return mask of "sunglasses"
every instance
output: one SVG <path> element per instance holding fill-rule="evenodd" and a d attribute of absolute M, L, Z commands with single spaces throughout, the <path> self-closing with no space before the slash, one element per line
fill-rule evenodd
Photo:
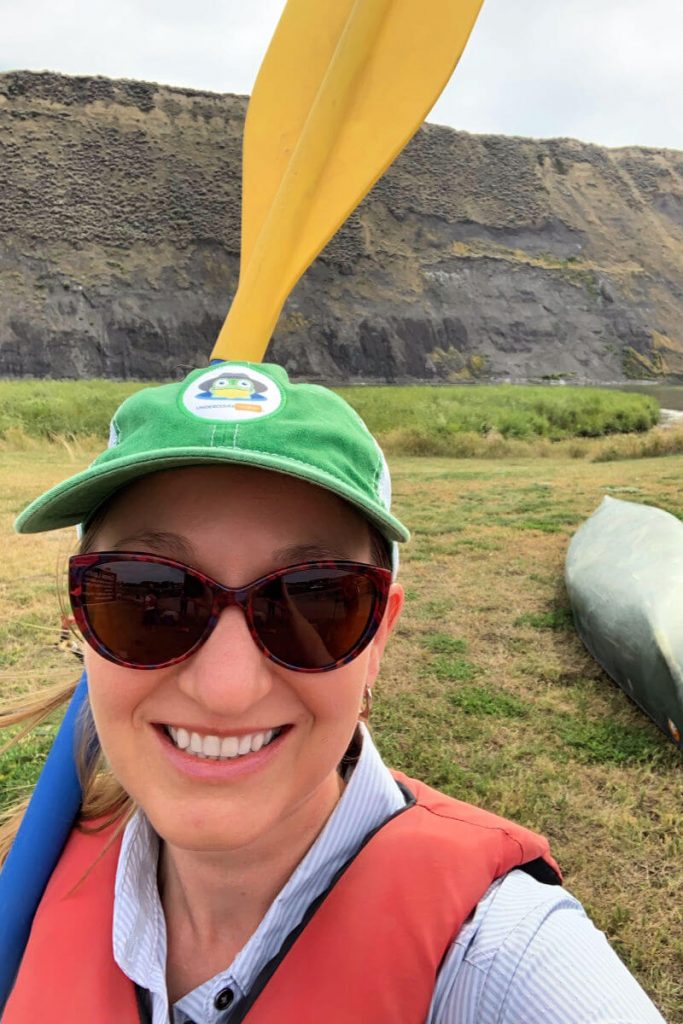
<path fill-rule="evenodd" d="M 346 664 L 359 655 L 375 635 L 385 611 L 391 583 L 390 571 L 368 564 L 342 560 L 307 562 L 285 567 L 238 588 L 224 586 L 203 573 L 171 559 L 142 553 L 101 552 L 74 556 L 69 559 L 69 591 L 74 617 L 87 643 L 102 656 L 119 665 L 137 669 L 156 669 L 185 661 L 209 638 L 224 607 L 238 606 L 243 612 L 253 641 L 268 658 L 286 668 L 302 672 L 325 672 Z"/>

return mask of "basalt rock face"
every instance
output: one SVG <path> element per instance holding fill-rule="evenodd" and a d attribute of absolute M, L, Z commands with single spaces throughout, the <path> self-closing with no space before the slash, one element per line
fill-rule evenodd
<path fill-rule="evenodd" d="M 308 271 L 286 305 L 268 354 L 296 376 L 325 380 L 567 379 L 601 381 L 660 376 L 683 379 L 683 152 L 635 149 L 608 150 L 569 140 L 542 141 L 468 134 L 426 125 Z M 236 285 L 239 258 L 240 150 L 246 99 L 133 82 L 21 72 L 0 74 L 0 376 L 171 378 L 206 361 Z"/>

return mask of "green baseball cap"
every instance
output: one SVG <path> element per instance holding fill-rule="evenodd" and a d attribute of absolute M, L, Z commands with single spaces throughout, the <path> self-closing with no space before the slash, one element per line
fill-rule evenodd
<path fill-rule="evenodd" d="M 245 464 L 300 478 L 332 492 L 351 503 L 391 542 L 408 540 L 409 532 L 390 512 L 391 486 L 388 468 L 381 449 L 357 413 L 342 398 L 323 386 L 291 383 L 285 370 L 277 365 L 242 362 L 222 362 L 192 371 L 183 381 L 144 389 L 125 400 L 112 418 L 109 447 L 86 469 L 52 488 L 33 501 L 17 518 L 14 526 L 19 533 L 34 533 L 87 522 L 98 507 L 124 485 L 151 472 L 191 465 L 222 464 Z"/>

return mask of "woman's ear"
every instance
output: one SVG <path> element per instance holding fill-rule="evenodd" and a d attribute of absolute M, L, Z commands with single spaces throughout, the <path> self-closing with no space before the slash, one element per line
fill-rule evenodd
<path fill-rule="evenodd" d="M 382 625 L 387 627 L 387 633 L 385 641 L 393 631 L 399 619 L 403 609 L 405 601 L 405 591 L 401 584 L 394 582 L 391 586 L 387 608 Z"/>
<path fill-rule="evenodd" d="M 385 646 L 399 619 L 405 602 L 405 592 L 401 584 L 394 582 L 391 586 L 386 610 L 379 628 L 370 646 L 370 655 L 367 681 L 368 685 L 372 685 L 378 673 Z"/>

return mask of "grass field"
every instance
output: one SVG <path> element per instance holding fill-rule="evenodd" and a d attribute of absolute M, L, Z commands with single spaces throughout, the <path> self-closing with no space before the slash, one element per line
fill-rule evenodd
<path fill-rule="evenodd" d="M 388 762 L 445 790 L 546 833 L 564 870 L 568 888 L 578 896 L 672 1024 L 683 1024 L 683 859 L 681 755 L 589 658 L 573 631 L 562 584 L 563 559 L 570 534 L 606 493 L 660 505 L 683 516 L 683 457 L 598 462 L 549 456 L 543 459 L 468 460 L 398 457 L 392 459 L 396 511 L 414 529 L 413 539 L 403 552 L 401 576 L 408 595 L 406 615 L 386 656 L 371 722 Z M 55 566 L 73 544 L 73 531 L 27 538 L 11 535 L 11 519 L 29 498 L 87 463 L 94 453 L 85 447 L 41 444 L 26 452 L 6 444 L 0 455 L 0 509 L 3 555 L 0 571 L 0 674 L 6 694 L 33 683 L 78 674 L 74 659 L 56 650 L 58 611 L 54 590 Z M 6 798 L 16 796 L 34 777 L 51 736 L 48 727 L 0 761 L 0 781 Z"/>
<path fill-rule="evenodd" d="M 502 455 L 506 444 L 543 439 L 548 442 L 574 438 L 596 438 L 622 433 L 642 433 L 657 424 L 660 406 L 651 396 L 591 388 L 546 386 L 486 385 L 449 387 L 357 387 L 336 389 L 351 403 L 390 452 L 421 455 Z M 121 401 L 143 384 L 93 380 L 89 381 L 0 381 L 0 438 L 20 434 L 36 438 L 46 438 L 96 435 L 106 439 L 110 418 Z"/>

